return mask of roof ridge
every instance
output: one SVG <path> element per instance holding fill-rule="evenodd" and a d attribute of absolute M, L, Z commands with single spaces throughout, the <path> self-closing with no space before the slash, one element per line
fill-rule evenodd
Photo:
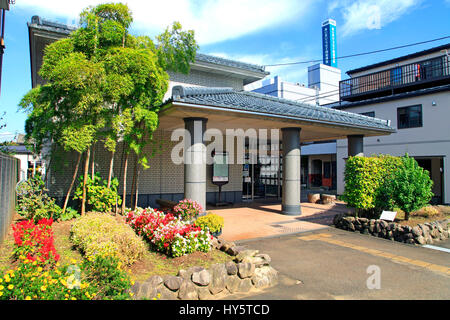
<path fill-rule="evenodd" d="M 376 121 L 380 123 L 387 124 L 388 120 L 370 117 L 363 115 L 355 113 L 337 109 L 329 107 L 319 106 L 314 106 L 304 103 L 297 102 L 293 100 L 271 96 L 266 94 L 259 93 L 251 91 L 240 91 L 242 93 L 262 98 L 268 100 L 279 102 L 283 102 L 297 107 L 304 107 L 315 110 L 329 112 L 333 112 L 336 114 L 345 115 L 357 118 L 361 118 L 363 119 L 370 118 L 372 121 Z"/>
<path fill-rule="evenodd" d="M 190 87 L 179 85 L 172 87 L 172 97 L 179 97 L 181 98 L 189 96 L 198 95 L 223 94 L 226 93 L 232 93 L 236 91 L 233 88 L 229 87 Z"/>
<path fill-rule="evenodd" d="M 229 62 L 233 64 L 238 64 L 243 66 L 247 66 L 253 68 L 253 69 L 257 69 L 261 72 L 266 72 L 264 66 L 252 63 L 245 62 L 222 57 L 208 54 L 202 53 L 197 53 L 197 57 L 195 58 L 201 58 L 199 59 L 200 61 L 202 57 L 208 58 L 212 58 L 215 60 L 221 61 L 224 62 Z"/>

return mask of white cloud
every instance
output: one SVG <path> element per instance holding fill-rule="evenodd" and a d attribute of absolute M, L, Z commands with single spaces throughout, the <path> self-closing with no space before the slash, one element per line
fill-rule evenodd
<path fill-rule="evenodd" d="M 312 0 L 299 2 L 294 0 L 281 0 L 277 1 L 267 0 L 212 0 L 206 1 L 188 0 L 151 1 L 128 0 L 127 2 L 133 14 L 134 20 L 134 27 L 141 32 L 156 34 L 160 32 L 174 21 L 178 21 L 187 29 L 195 29 L 197 41 L 201 44 L 207 44 L 236 38 L 265 28 L 297 19 L 308 12 L 308 6 L 312 5 Z M 94 5 L 105 2 L 104 0 L 84 0 L 72 1 L 50 0 L 22 0 L 16 2 L 15 7 L 22 9 L 27 8 L 32 10 L 43 17 L 55 17 L 67 19 L 66 23 L 73 23 L 82 9 L 90 5 Z"/>
<path fill-rule="evenodd" d="M 414 9 L 423 0 L 362 0 L 354 1 L 343 0 L 334 2 L 328 6 L 328 12 L 330 13 L 336 10 L 341 11 L 343 19 L 343 24 L 339 31 L 344 36 L 351 35 L 364 30 L 379 29 L 400 18 L 400 17 Z"/>

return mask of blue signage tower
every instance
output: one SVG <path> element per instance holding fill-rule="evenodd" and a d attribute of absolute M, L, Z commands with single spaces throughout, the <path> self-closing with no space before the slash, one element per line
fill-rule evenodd
<path fill-rule="evenodd" d="M 322 23 L 322 35 L 323 57 L 323 64 L 337 68 L 337 55 L 336 32 L 336 21 L 332 19 L 328 19 Z"/>

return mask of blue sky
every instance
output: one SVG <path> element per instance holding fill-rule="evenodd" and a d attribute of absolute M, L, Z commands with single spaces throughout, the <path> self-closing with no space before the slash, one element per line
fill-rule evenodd
<path fill-rule="evenodd" d="M 128 4 L 133 12 L 134 20 L 132 34 L 146 34 L 154 37 L 173 21 L 180 21 L 184 28 L 195 30 L 200 47 L 200 52 L 262 65 L 318 59 L 322 58 L 321 39 L 321 23 L 328 18 L 336 19 L 337 23 L 337 52 L 338 56 L 387 48 L 441 37 L 450 35 L 450 0 L 359 0 L 355 1 L 347 0 L 277 0 L 187 0 L 143 1 L 127 0 Z M 6 111 L 6 128 L 0 130 L 0 140 L 9 140 L 17 133 L 23 133 L 26 115 L 18 111 L 17 105 L 25 93 L 31 89 L 30 63 L 27 24 L 33 15 L 68 24 L 76 25 L 78 13 L 85 7 L 106 1 L 92 0 L 66 1 L 56 0 L 17 0 L 6 15 L 5 42 L 6 47 L 3 62 L 2 86 L 0 100 L 0 114 Z M 338 66 L 346 79 L 345 72 L 351 69 L 444 44 L 447 40 L 338 61 Z M 267 67 L 271 77 L 277 75 L 288 81 L 307 83 L 307 64 L 282 67 Z"/>

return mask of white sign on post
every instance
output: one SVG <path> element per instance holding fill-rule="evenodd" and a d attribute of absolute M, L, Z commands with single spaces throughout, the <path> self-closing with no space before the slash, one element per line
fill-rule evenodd
<path fill-rule="evenodd" d="M 380 217 L 380 219 L 390 221 L 394 221 L 394 220 L 396 216 L 397 212 L 393 211 L 383 211 Z"/>

